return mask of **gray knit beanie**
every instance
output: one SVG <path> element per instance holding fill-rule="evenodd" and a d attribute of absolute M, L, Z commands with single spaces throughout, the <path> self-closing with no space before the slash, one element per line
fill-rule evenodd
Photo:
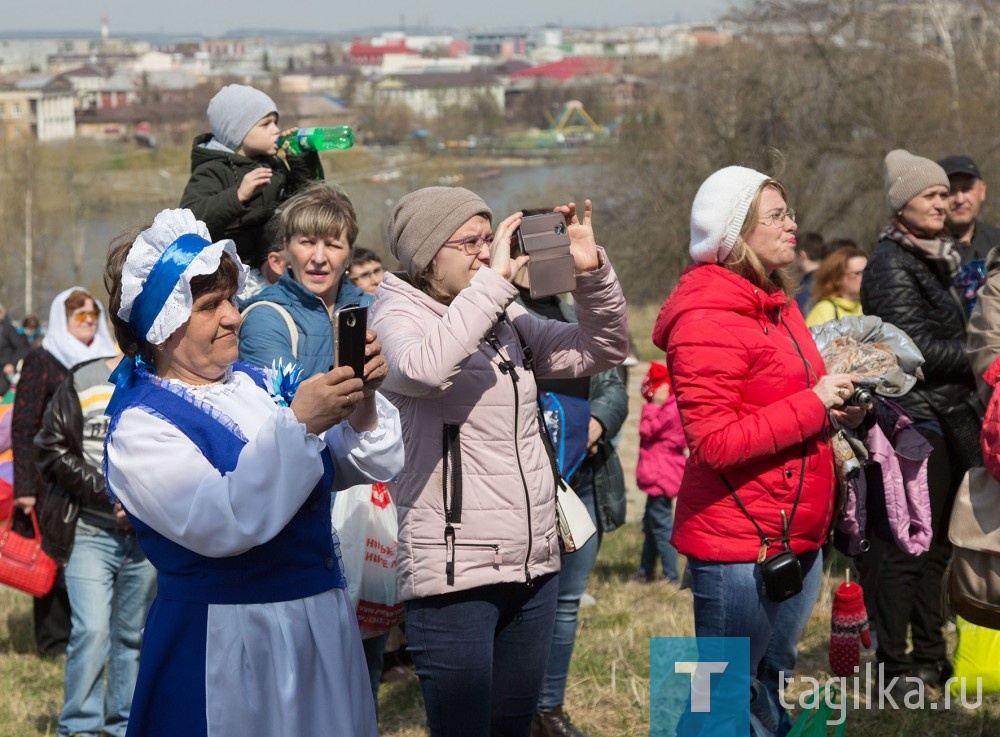
<path fill-rule="evenodd" d="M 950 188 L 949 179 L 943 168 L 932 160 L 914 155 L 903 149 L 896 149 L 888 153 L 884 160 L 884 173 L 887 205 L 891 213 L 897 213 L 912 199 L 929 187 L 939 185 Z"/>
<path fill-rule="evenodd" d="M 463 224 L 476 215 L 482 215 L 492 222 L 492 211 L 479 196 L 467 189 L 456 187 L 435 186 L 421 189 L 407 194 L 398 201 L 392 212 L 387 227 L 387 240 L 390 251 L 404 267 L 412 278 L 424 270 L 442 246 Z"/>
<path fill-rule="evenodd" d="M 277 108 L 273 100 L 263 92 L 250 86 L 235 84 L 225 85 L 208 103 L 207 114 L 211 132 L 216 139 L 228 148 L 234 151 L 240 147 L 246 134 L 262 119 L 271 113 L 277 114 Z"/>

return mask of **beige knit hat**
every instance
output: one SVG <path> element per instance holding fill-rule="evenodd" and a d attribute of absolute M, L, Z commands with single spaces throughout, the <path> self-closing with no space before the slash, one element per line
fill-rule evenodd
<path fill-rule="evenodd" d="M 929 187 L 939 185 L 950 188 L 949 179 L 943 168 L 932 160 L 914 155 L 903 149 L 895 149 L 887 154 L 884 160 L 884 173 L 887 205 L 891 214 L 898 212 L 912 199 Z"/>
<path fill-rule="evenodd" d="M 436 186 L 421 189 L 407 194 L 398 201 L 392 212 L 387 227 L 387 240 L 390 251 L 399 261 L 412 278 L 424 270 L 447 240 L 473 216 L 482 215 L 492 222 L 492 211 L 478 195 L 464 188 Z"/>

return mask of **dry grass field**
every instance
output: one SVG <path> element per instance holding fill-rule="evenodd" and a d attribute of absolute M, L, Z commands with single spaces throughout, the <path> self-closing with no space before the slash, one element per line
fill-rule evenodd
<path fill-rule="evenodd" d="M 694 634 L 690 593 L 666 584 L 639 584 L 627 581 L 637 565 L 641 543 L 639 524 L 644 502 L 642 494 L 633 486 L 629 491 L 629 524 L 606 537 L 589 588 L 597 603 L 581 610 L 581 624 L 567 692 L 566 709 L 580 727 L 596 737 L 636 737 L 649 734 L 649 638 L 655 636 L 689 636 Z M 29 597 L 0 587 L 0 681 L 5 698 L 0 699 L 0 737 L 30 737 L 55 734 L 57 717 L 61 704 L 62 662 L 41 660 L 33 653 Z M 985 695 L 978 709 L 965 708 L 882 711 L 864 705 L 848 714 L 847 735 L 890 737 L 1000 737 L 1000 695 Z M 800 649 L 798 676 L 811 676 L 822 681 L 828 677 L 827 653 L 832 592 L 842 579 L 840 560 L 824 581 L 821 594 Z M 385 737 L 421 737 L 426 736 L 419 687 L 414 683 L 385 683 L 381 693 L 381 734 Z M 634 469 L 637 442 L 638 384 L 645 370 L 644 363 L 633 370 L 629 379 L 633 410 L 622 436 L 621 453 L 626 469 Z M 633 331 L 637 338 L 647 335 L 656 310 L 651 308 L 633 316 Z M 640 353 L 646 359 L 656 355 L 647 338 L 638 340 Z"/>

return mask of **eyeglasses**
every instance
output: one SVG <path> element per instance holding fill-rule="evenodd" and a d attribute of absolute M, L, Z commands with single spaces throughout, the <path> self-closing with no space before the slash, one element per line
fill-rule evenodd
<path fill-rule="evenodd" d="M 472 256 L 478 255 L 484 245 L 488 247 L 492 244 L 495 237 L 491 234 L 485 237 L 471 236 L 464 238 L 445 241 L 442 246 L 461 246 L 466 254 Z"/>
<path fill-rule="evenodd" d="M 80 311 L 72 313 L 72 318 L 78 323 L 83 323 L 89 319 L 91 319 L 95 321 L 99 319 L 101 313 L 91 310 L 93 311 Z"/>
<path fill-rule="evenodd" d="M 796 214 L 794 209 L 790 208 L 783 210 L 775 211 L 764 216 L 759 221 L 762 225 L 769 226 L 780 225 L 784 223 L 786 218 L 790 219 L 793 223 L 795 220 Z"/>

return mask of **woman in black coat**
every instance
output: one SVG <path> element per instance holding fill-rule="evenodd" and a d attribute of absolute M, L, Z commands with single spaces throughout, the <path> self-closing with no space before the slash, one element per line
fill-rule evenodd
<path fill-rule="evenodd" d="M 967 332 L 966 315 L 955 280 L 961 260 L 944 228 L 949 186 L 948 176 L 935 162 L 897 149 L 885 157 L 886 196 L 891 218 L 865 268 L 861 296 L 864 314 L 877 316 L 907 332 L 924 356 L 923 379 L 898 401 L 933 448 L 928 465 L 933 537 L 929 552 L 913 557 L 891 544 L 880 545 L 880 557 L 874 549 L 862 561 L 878 641 L 877 658 L 884 665 L 886 677 L 911 676 L 937 687 L 951 675 L 943 632 L 942 579 L 952 551 L 947 535 L 951 506 L 964 473 L 971 465 L 978 465 L 981 407 L 975 394 L 975 381 L 965 350 Z M 899 679 L 896 695 L 901 696 L 916 683 Z M 911 630 L 912 650 L 907 651 L 907 628 Z"/>

